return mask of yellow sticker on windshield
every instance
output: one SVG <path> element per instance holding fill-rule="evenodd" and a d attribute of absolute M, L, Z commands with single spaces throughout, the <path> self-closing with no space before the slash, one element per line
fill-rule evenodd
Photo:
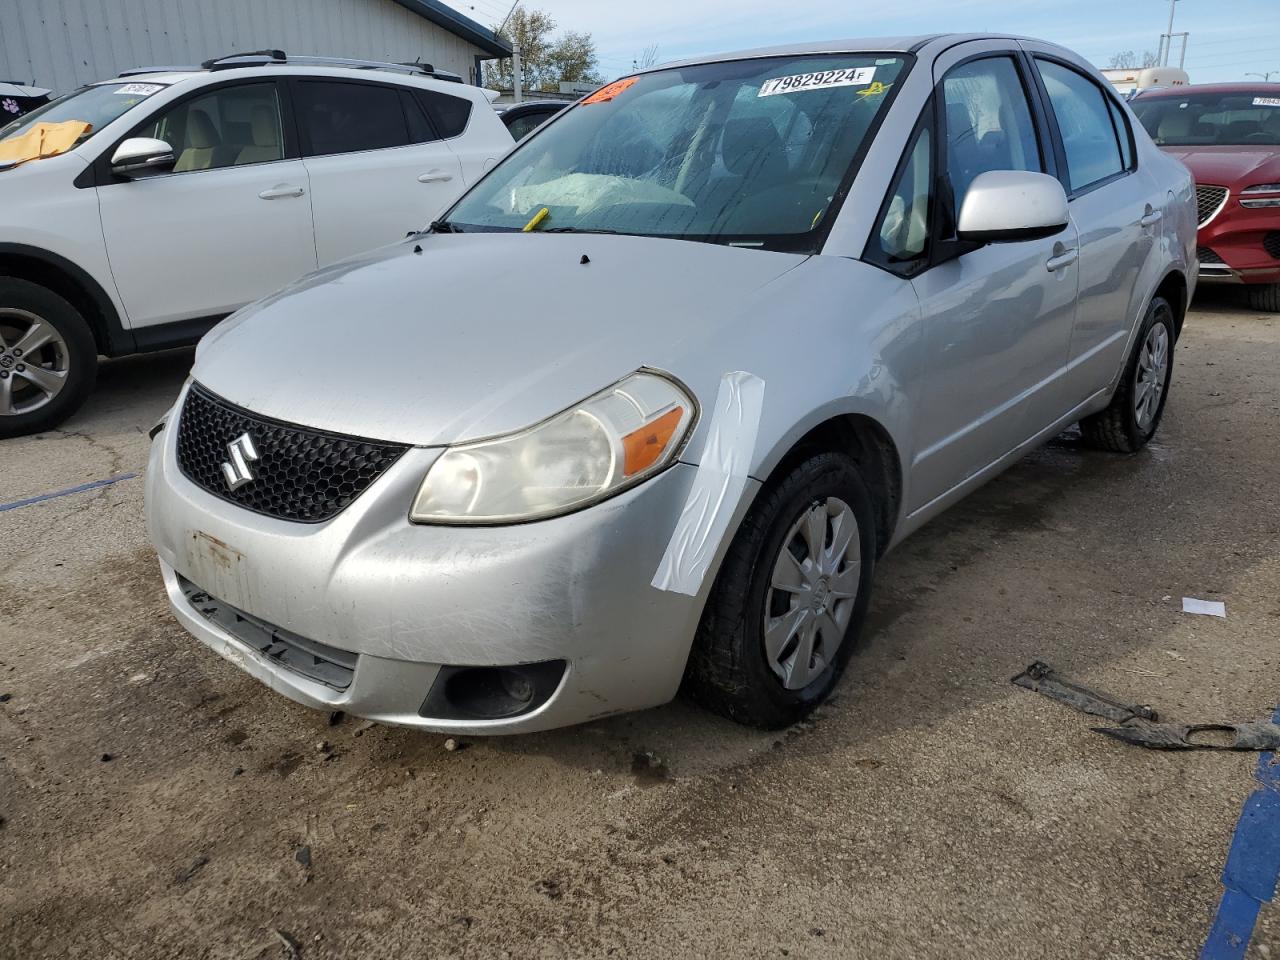
<path fill-rule="evenodd" d="M 875 74 L 875 67 L 862 67 L 858 68 L 846 68 L 773 78 L 764 82 L 759 89 L 758 97 L 762 97 L 847 86 L 861 86 L 872 82 Z"/>
<path fill-rule="evenodd" d="M 864 97 L 868 97 L 882 95 L 887 92 L 893 84 L 886 84 L 876 81 L 869 85 L 866 89 L 857 91 L 858 95 Z"/>

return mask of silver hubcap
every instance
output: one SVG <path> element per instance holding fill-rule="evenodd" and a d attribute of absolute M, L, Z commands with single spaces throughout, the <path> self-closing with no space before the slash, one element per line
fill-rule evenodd
<path fill-rule="evenodd" d="M 843 640 L 855 605 L 861 572 L 859 527 L 852 509 L 839 498 L 830 497 L 809 507 L 789 529 L 776 562 L 766 600 L 763 635 L 767 661 L 787 689 L 801 690 L 822 674 L 833 660 Z"/>
<path fill-rule="evenodd" d="M 12 416 L 30 413 L 47 405 L 62 391 L 68 375 L 69 355 L 67 345 L 52 324 L 33 313 L 15 308 L 0 307 L 0 416 Z"/>
<path fill-rule="evenodd" d="M 1134 398 L 1135 419 L 1140 430 L 1145 431 L 1150 428 L 1160 407 L 1160 403 L 1166 386 L 1169 364 L 1169 334 L 1165 324 L 1158 323 L 1150 329 L 1140 353 L 1137 368 Z"/>

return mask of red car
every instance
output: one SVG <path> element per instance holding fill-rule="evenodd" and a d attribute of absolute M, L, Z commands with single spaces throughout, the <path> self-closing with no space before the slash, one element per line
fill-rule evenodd
<path fill-rule="evenodd" d="M 1280 84 L 1228 84 L 1186 86 L 1143 92 L 1129 103 L 1157 145 L 1186 164 L 1196 178 L 1198 199 L 1200 282 L 1246 283 L 1254 308 L 1280 313 Z"/>

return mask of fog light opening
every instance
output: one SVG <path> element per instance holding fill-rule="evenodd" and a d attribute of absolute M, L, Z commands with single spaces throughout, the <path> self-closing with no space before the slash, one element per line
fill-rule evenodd
<path fill-rule="evenodd" d="M 506 719 L 529 713 L 546 703 L 558 686 L 566 667 L 565 661 L 559 660 L 541 663 L 493 667 L 442 667 L 419 713 L 422 717 L 447 719 Z"/>

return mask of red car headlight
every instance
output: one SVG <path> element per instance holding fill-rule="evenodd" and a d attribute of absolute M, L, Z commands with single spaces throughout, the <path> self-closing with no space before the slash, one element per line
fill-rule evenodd
<path fill-rule="evenodd" d="M 1254 185 L 1241 191 L 1240 204 L 1245 207 L 1252 208 L 1280 207 L 1280 183 Z"/>

